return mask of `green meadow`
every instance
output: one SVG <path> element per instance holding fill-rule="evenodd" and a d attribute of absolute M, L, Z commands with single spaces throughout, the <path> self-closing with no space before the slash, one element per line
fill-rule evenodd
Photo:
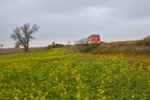
<path fill-rule="evenodd" d="M 37 52 L 23 53 L 14 54 L 0 57 L 0 100 L 150 100 L 150 66 L 138 63 L 139 64 L 130 63 L 124 55 L 111 56 L 98 54 L 95 55 L 86 53 L 68 53 L 68 48 L 55 48 L 53 49 L 45 50 Z"/>

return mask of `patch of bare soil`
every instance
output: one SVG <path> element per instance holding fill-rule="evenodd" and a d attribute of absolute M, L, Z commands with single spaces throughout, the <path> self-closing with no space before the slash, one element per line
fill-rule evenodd
<path fill-rule="evenodd" d="M 12 54 L 19 53 L 21 53 L 25 51 L 21 48 L 0 48 L 0 56 Z M 33 48 L 30 48 L 29 51 L 38 51 L 44 49 L 43 47 L 37 47 Z"/>

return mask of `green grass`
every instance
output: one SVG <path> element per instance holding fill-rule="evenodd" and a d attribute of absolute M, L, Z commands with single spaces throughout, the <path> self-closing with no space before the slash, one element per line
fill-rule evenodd
<path fill-rule="evenodd" d="M 104 100 L 148 100 L 150 96 L 150 67 L 143 67 L 143 65 L 139 65 L 131 64 L 127 61 L 125 57 L 121 55 L 115 56 L 96 55 L 86 54 L 77 53 L 77 54 L 67 54 L 67 48 L 55 48 L 57 49 L 44 50 L 44 51 L 29 53 L 25 53 L 6 56 L 0 57 L 0 99 L 3 100 L 12 100 L 12 99 L 16 100 L 20 99 L 21 100 L 42 100 L 46 99 L 59 100 L 99 100 L 97 99 Z"/>
<path fill-rule="evenodd" d="M 149 66 L 150 68 L 150 56 L 138 55 L 126 55 L 125 58 L 130 62 L 136 64 L 142 64 L 146 66 Z"/>

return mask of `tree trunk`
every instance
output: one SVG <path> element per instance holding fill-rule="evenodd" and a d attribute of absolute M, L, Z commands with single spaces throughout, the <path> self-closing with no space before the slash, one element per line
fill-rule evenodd
<path fill-rule="evenodd" d="M 27 49 L 29 49 L 28 46 L 24 46 L 24 51 L 26 52 L 30 51 Z"/>

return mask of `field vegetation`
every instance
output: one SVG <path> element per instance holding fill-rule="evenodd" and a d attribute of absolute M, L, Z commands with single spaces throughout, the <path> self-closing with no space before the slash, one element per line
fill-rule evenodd
<path fill-rule="evenodd" d="M 0 99 L 3 100 L 43 100 L 47 99 L 54 100 L 149 100 L 150 98 L 150 66 L 141 64 L 134 64 L 129 62 L 124 55 L 120 54 L 116 56 L 116 55 L 109 56 L 105 55 L 98 54 L 94 55 L 89 53 L 91 49 L 91 52 L 93 47 L 87 51 L 88 53 L 82 53 L 78 52 L 78 48 L 74 48 L 70 47 L 66 48 L 57 48 L 45 50 L 38 52 L 23 53 L 10 55 L 6 56 L 0 56 Z"/>
<path fill-rule="evenodd" d="M 126 59 L 133 63 L 139 64 L 142 63 L 146 65 L 150 65 L 150 41 L 149 37 L 147 37 L 141 40 L 135 41 L 128 41 L 114 42 L 108 43 L 102 42 L 99 44 L 93 44 L 86 46 L 81 46 L 71 47 L 75 49 L 73 50 L 76 50 L 76 52 L 84 53 L 88 53 L 96 55 L 98 54 L 103 55 L 110 56 L 114 55 L 115 56 L 120 55 L 120 54 L 125 56 Z"/>

